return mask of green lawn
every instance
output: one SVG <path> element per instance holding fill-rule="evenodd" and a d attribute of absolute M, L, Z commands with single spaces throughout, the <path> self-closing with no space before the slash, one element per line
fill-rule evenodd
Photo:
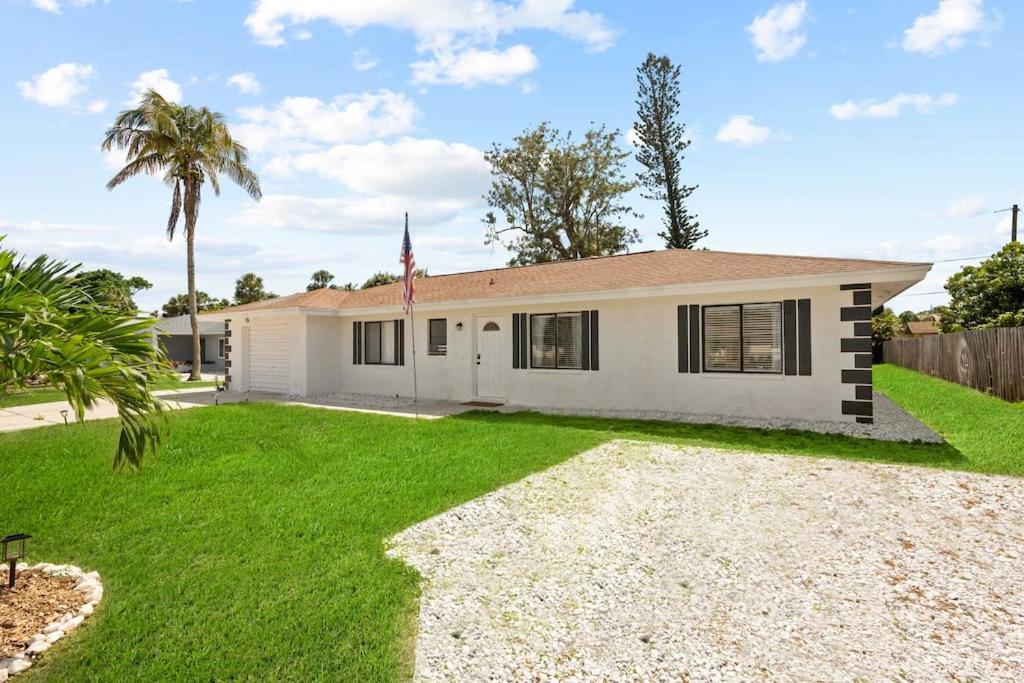
<path fill-rule="evenodd" d="M 0 502 L 1 532 L 31 532 L 30 561 L 71 562 L 101 573 L 107 591 L 98 613 L 27 673 L 26 680 L 192 680 L 257 679 L 394 680 L 409 676 L 416 613 L 417 574 L 384 556 L 383 539 L 410 525 L 615 437 L 634 438 L 739 449 L 1020 473 L 1020 463 L 1009 457 L 933 445 L 897 445 L 814 434 L 522 414 L 475 413 L 431 422 L 261 403 L 200 408 L 171 415 L 163 450 L 138 473 L 111 473 L 117 423 L 105 421 L 0 434 L 4 489 Z M 887 368 L 879 372 L 879 385 L 894 395 L 905 379 Z"/>
<path fill-rule="evenodd" d="M 0 408 L 6 408 L 67 400 L 64 392 L 51 386 L 43 386 L 30 388 L 9 393 L 0 392 Z M 212 381 L 184 382 L 176 379 L 154 383 L 153 388 L 157 390 L 203 387 L 213 387 L 216 383 Z"/>
<path fill-rule="evenodd" d="M 881 365 L 874 368 L 874 381 L 877 389 L 901 405 L 909 412 L 941 434 L 966 459 L 963 468 L 983 472 L 1024 475 L 1024 403 L 1011 403 L 960 385 L 892 365 Z"/>

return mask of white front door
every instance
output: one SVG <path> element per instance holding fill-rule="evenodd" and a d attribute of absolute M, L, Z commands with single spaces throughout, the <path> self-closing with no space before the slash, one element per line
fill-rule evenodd
<path fill-rule="evenodd" d="M 483 317 L 477 319 L 476 330 L 476 392 L 478 397 L 499 398 L 505 398 L 505 392 L 503 382 L 503 363 L 508 360 L 505 353 L 505 333 L 502 329 L 503 321 L 501 317 Z"/>

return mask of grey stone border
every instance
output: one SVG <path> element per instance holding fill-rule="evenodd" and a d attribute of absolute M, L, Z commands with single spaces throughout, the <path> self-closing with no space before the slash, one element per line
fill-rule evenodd
<path fill-rule="evenodd" d="M 83 623 L 85 619 L 92 615 L 102 598 L 103 589 L 98 572 L 86 572 L 74 565 L 59 565 L 47 563 L 40 563 L 35 565 L 19 564 L 16 571 L 21 572 L 29 569 L 58 577 L 71 577 L 77 579 L 74 592 L 87 594 L 86 602 L 76 610 L 70 610 L 62 615 L 59 619 L 45 626 L 41 632 L 32 636 L 26 649 L 12 657 L 0 659 L 0 683 L 29 669 L 51 646 Z"/>

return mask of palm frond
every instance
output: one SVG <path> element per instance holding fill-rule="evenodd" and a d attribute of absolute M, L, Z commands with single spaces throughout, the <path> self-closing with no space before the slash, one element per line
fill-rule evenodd
<path fill-rule="evenodd" d="M 128 179 L 142 173 L 153 175 L 160 171 L 164 165 L 164 156 L 158 153 L 154 153 L 129 161 L 107 184 L 107 189 L 111 190 L 121 184 Z"/>
<path fill-rule="evenodd" d="M 174 185 L 171 208 L 166 231 L 168 240 L 173 240 L 179 216 L 182 209 L 182 202 L 180 181 L 175 180 Z"/>

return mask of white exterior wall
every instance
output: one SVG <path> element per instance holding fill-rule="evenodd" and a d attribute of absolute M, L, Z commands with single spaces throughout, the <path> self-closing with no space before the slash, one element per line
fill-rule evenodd
<path fill-rule="evenodd" d="M 342 392 L 342 360 L 345 350 L 342 334 L 343 322 L 340 318 L 314 315 L 307 315 L 306 320 L 306 395 L 318 395 Z M 351 346 L 347 352 L 351 360 Z"/>
<path fill-rule="evenodd" d="M 841 369 L 852 368 L 852 356 L 840 352 L 840 338 L 851 335 L 851 323 L 840 322 L 840 306 L 849 305 L 849 294 L 834 285 L 822 287 L 612 300 L 581 300 L 577 302 L 508 306 L 497 304 L 476 309 L 416 310 L 416 338 L 419 393 L 420 397 L 464 401 L 476 398 L 474 347 L 478 316 L 500 316 L 506 348 L 502 369 L 507 403 L 524 406 L 617 410 L 644 409 L 685 413 L 852 421 L 852 417 L 841 415 L 841 401 L 853 398 L 853 386 L 841 384 Z M 740 373 L 678 373 L 677 305 L 705 305 L 766 302 L 810 298 L 811 302 L 812 375 L 808 376 Z M 600 369 L 595 371 L 512 369 L 512 313 L 551 313 L 598 309 Z M 342 318 L 340 353 L 342 392 L 411 396 L 413 388 L 410 326 L 406 324 L 406 357 L 404 366 L 352 365 L 352 321 L 394 320 L 400 313 Z M 448 319 L 448 356 L 427 356 L 427 325 L 430 318 Z M 317 355 L 316 367 L 330 360 L 329 352 Z"/>
<path fill-rule="evenodd" d="M 307 320 L 310 316 L 298 313 L 287 313 L 271 316 L 247 316 L 241 313 L 230 318 L 229 328 L 231 332 L 230 341 L 231 350 L 228 355 L 231 362 L 228 372 L 231 378 L 230 383 L 231 391 L 250 391 L 249 365 L 250 347 L 249 341 L 252 328 L 262 323 L 287 324 L 289 331 L 290 360 L 289 365 L 289 394 L 299 396 L 307 395 L 308 378 L 307 371 Z"/>

